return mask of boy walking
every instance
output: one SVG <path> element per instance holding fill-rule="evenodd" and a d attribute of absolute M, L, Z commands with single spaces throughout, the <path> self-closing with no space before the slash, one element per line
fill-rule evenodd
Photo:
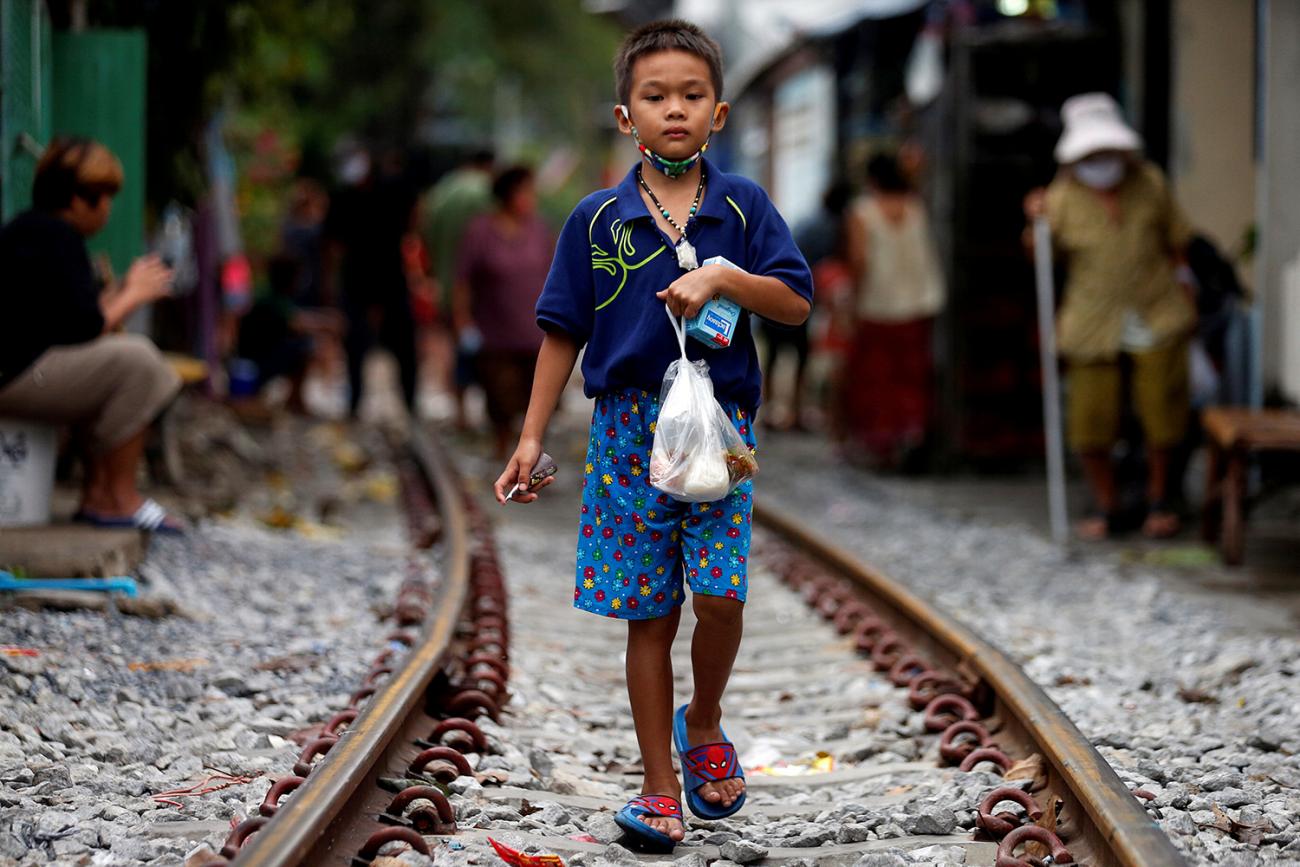
<path fill-rule="evenodd" d="M 744 774 L 721 726 L 721 701 L 742 635 L 753 487 L 748 481 L 723 500 L 699 505 L 679 502 L 649 486 L 648 469 L 664 372 L 681 351 L 663 305 L 675 315 L 691 317 L 710 299 L 721 295 L 777 324 L 796 325 L 808 318 L 812 295 L 811 275 L 785 224 L 761 188 L 746 179 L 722 173 L 702 157 L 711 134 L 723 128 L 729 109 L 722 96 L 722 64 L 718 45 L 692 23 L 664 20 L 646 25 L 627 36 L 615 60 L 618 126 L 637 144 L 641 158 L 618 186 L 585 197 L 566 221 L 536 313 L 546 337 L 539 353 L 531 399 L 518 447 L 494 487 L 501 503 L 517 482 L 525 489 L 551 416 L 582 347 L 585 394 L 595 401 L 583 486 L 574 596 L 576 608 L 628 621 L 626 678 L 645 774 L 642 790 L 615 818 L 634 841 L 666 852 L 685 836 L 680 799 L 700 818 L 717 819 L 734 814 L 744 802 Z M 754 449 L 753 417 L 761 396 L 760 370 L 747 317 L 742 316 L 730 346 L 717 349 L 690 342 L 689 357 L 707 359 L 717 398 L 747 444 Z M 679 624 L 684 582 L 689 585 L 698 623 L 692 641 L 694 697 L 674 713 L 671 646 Z M 696 263 L 722 255 L 743 270 Z M 683 780 L 673 772 L 670 739 L 680 754 Z M 531 503 L 550 479 L 515 500 Z"/>

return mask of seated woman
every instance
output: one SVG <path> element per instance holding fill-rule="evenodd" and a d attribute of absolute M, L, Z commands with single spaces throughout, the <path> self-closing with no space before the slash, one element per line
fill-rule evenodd
<path fill-rule="evenodd" d="M 169 294 L 170 271 L 154 255 L 135 260 L 121 284 L 100 291 L 84 241 L 107 224 L 113 198 L 123 183 L 122 165 L 104 145 L 83 138 L 52 141 L 39 162 L 33 187 L 33 206 L 0 229 L 0 316 L 6 324 L 0 337 L 0 415 L 78 427 L 89 446 L 79 519 L 98 526 L 131 527 L 160 532 L 182 532 L 182 525 L 153 500 L 142 497 L 135 484 L 148 426 L 177 393 L 181 382 L 147 337 L 113 333 L 133 311 Z"/>

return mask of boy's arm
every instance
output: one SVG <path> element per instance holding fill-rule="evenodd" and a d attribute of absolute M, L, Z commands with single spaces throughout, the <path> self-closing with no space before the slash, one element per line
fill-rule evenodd
<path fill-rule="evenodd" d="M 742 307 L 772 321 L 787 325 L 799 325 L 806 320 L 811 310 L 810 302 L 778 278 L 747 273 L 718 264 L 711 264 L 686 273 L 657 295 L 675 315 L 693 317 L 702 305 L 716 295 L 722 295 L 734 301 Z"/>
<path fill-rule="evenodd" d="M 744 270 L 739 271 L 719 264 L 708 265 L 684 274 L 658 295 L 675 315 L 694 316 L 705 302 L 717 295 L 725 296 L 742 307 L 776 323 L 793 326 L 802 324 L 810 315 L 813 290 L 811 273 L 786 224 L 768 198 L 757 186 L 750 184 L 748 191 L 742 186 L 733 191 L 739 198 L 738 212 L 749 214 L 745 227 L 745 256 L 738 263 Z"/>
<path fill-rule="evenodd" d="M 542 440 L 552 415 L 576 362 L 579 346 L 572 338 L 562 332 L 547 331 L 537 359 L 530 400 L 518 446 L 494 487 L 497 501 L 504 504 L 510 489 L 517 484 L 527 487 L 532 469 L 542 454 Z M 537 491 L 554 481 L 552 477 L 546 479 L 533 491 L 516 495 L 515 502 L 528 503 L 537 498 Z"/>

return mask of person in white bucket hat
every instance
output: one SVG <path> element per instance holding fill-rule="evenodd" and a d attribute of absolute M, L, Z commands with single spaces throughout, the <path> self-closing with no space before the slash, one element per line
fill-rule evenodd
<path fill-rule="evenodd" d="M 1141 530 L 1149 537 L 1171 537 L 1181 528 L 1168 491 L 1170 452 L 1183 438 L 1189 418 L 1188 342 L 1197 316 L 1183 253 L 1192 233 L 1159 168 L 1141 157 L 1142 138 L 1124 121 L 1118 104 L 1103 92 L 1070 97 L 1061 108 L 1064 130 L 1054 150 L 1060 169 L 1048 188 L 1031 191 L 1025 198 L 1025 212 L 1030 221 L 1044 215 L 1051 225 L 1054 251 L 1069 271 L 1057 324 L 1059 352 L 1067 362 L 1067 438 L 1078 454 L 1095 504 L 1077 529 L 1080 537 L 1102 539 L 1115 529 L 1119 504 L 1111 456 L 1126 408 L 1132 412 L 1142 427 L 1147 453 L 1147 514 Z"/>

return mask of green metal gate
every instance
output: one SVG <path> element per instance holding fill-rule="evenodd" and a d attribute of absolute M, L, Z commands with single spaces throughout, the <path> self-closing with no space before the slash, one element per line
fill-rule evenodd
<path fill-rule="evenodd" d="M 92 253 L 107 252 L 119 276 L 144 249 L 145 151 L 146 37 L 142 30 L 93 29 L 80 32 L 57 32 L 53 38 L 53 129 L 56 134 L 86 136 L 102 142 L 115 153 L 123 165 L 125 180 L 121 191 L 114 199 L 112 216 L 106 228 L 88 242 Z"/>
<path fill-rule="evenodd" d="M 52 57 L 50 24 L 43 0 L 0 0 L 0 220 L 7 220 L 30 205 L 30 193 L 36 162 L 51 132 Z"/>

